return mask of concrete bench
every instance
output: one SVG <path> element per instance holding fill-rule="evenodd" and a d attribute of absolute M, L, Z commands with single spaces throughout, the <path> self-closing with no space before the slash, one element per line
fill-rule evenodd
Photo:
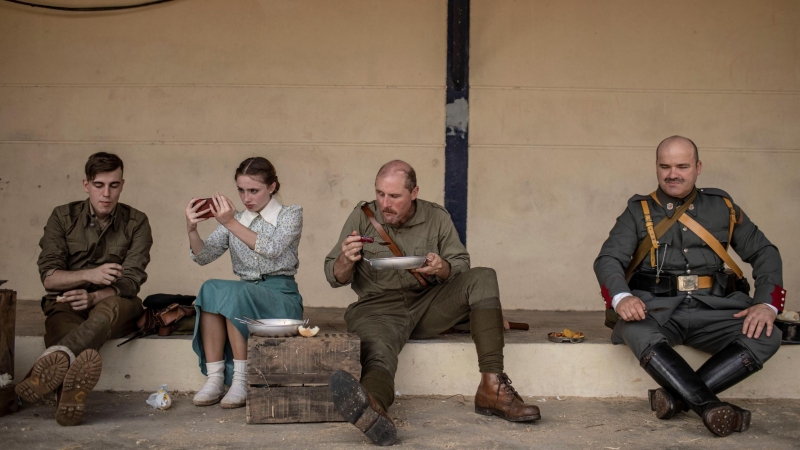
<path fill-rule="evenodd" d="M 656 386 L 641 368 L 627 347 L 611 345 L 611 331 L 603 326 L 603 311 L 554 311 L 508 310 L 504 314 L 513 321 L 530 323 L 530 331 L 513 331 L 506 333 L 505 362 L 506 370 L 518 391 L 524 396 L 645 397 L 648 389 Z M 153 390 L 166 383 L 172 389 L 191 391 L 199 389 L 205 381 L 199 370 L 197 359 L 191 348 L 191 336 L 180 335 L 167 337 L 151 337 L 134 341 L 120 348 L 115 347 L 122 340 L 111 341 L 102 348 L 103 374 L 96 389 L 126 391 Z M 468 334 L 448 334 L 434 339 L 409 342 L 401 353 L 395 388 L 402 395 L 474 395 L 479 379 L 475 349 Z M 761 371 L 722 395 L 727 398 L 800 398 L 800 388 L 796 383 L 796 374 L 800 372 L 800 346 L 784 346 Z M 17 311 L 15 380 L 21 379 L 43 350 L 44 318 L 37 301 L 18 301 Z M 310 308 L 305 308 L 305 316 L 324 333 L 346 333 L 346 326 L 343 319 L 344 308 Z M 579 344 L 555 344 L 547 340 L 547 332 L 560 331 L 565 327 L 585 333 L 586 341 Z M 709 355 L 685 347 L 677 349 L 696 369 Z"/>

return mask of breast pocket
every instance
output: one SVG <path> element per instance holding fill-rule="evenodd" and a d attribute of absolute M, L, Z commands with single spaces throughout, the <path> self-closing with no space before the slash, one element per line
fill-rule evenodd
<path fill-rule="evenodd" d="M 66 239 L 69 256 L 81 254 L 86 252 L 88 247 L 88 243 L 84 241 Z"/>
<path fill-rule="evenodd" d="M 86 241 L 73 240 L 67 239 L 66 241 L 68 253 L 67 256 L 67 261 L 69 268 L 76 264 L 86 259 L 89 247 Z"/>
<path fill-rule="evenodd" d="M 418 242 L 416 242 L 413 251 L 413 256 L 425 256 L 429 253 L 439 254 L 440 250 L 438 246 L 438 240 L 435 238 L 431 239 L 422 239 Z"/>

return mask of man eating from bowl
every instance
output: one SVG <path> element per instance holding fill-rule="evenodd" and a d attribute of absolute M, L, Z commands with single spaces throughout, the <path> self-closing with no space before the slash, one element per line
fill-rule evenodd
<path fill-rule="evenodd" d="M 348 306 L 345 315 L 348 331 L 356 333 L 361 339 L 361 358 L 362 370 L 360 383 L 346 372 L 338 371 L 331 376 L 330 388 L 334 403 L 341 414 L 378 445 L 390 445 L 396 440 L 396 427 L 385 411 L 394 401 L 394 378 L 400 351 L 409 338 L 431 338 L 467 320 L 477 350 L 481 379 L 475 398 L 475 411 L 480 414 L 499 416 L 509 421 L 526 422 L 540 419 L 539 407 L 526 405 L 512 386 L 503 366 L 504 325 L 495 270 L 488 268 L 470 268 L 470 257 L 460 240 L 449 214 L 442 206 L 418 198 L 415 169 L 403 161 L 396 160 L 383 165 L 375 180 L 376 201 L 359 204 L 349 216 L 342 230 L 339 241 L 325 259 L 325 274 L 332 287 L 341 287 L 349 284 L 358 295 L 358 301 Z M 381 270 L 378 259 L 399 256 L 421 256 L 420 267 L 410 270 Z M 396 251 L 387 245 L 390 240 L 397 246 Z"/>
<path fill-rule="evenodd" d="M 57 390 L 58 404 L 55 418 L 63 426 L 79 425 L 86 411 L 85 400 L 100 378 L 102 364 L 99 349 L 109 338 L 119 338 L 134 331 L 136 321 L 143 312 L 142 301 L 136 296 L 147 277 L 145 269 L 150 260 L 149 252 L 153 242 L 148 218 L 144 213 L 119 202 L 124 183 L 122 160 L 114 154 L 99 152 L 90 156 L 85 166 L 86 179 L 82 183 L 88 199 L 59 206 L 54 209 L 44 229 L 38 263 L 40 276 L 47 293 L 41 304 L 46 317 L 44 341 L 47 348 L 21 383 L 16 386 L 17 395 L 29 402 L 39 402 L 44 395 Z"/>

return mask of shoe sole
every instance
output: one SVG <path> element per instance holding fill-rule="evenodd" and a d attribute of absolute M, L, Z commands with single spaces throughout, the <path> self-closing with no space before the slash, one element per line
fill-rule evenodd
<path fill-rule="evenodd" d="M 741 427 L 741 423 L 742 415 L 735 412 L 733 407 L 727 405 L 712 408 L 704 412 L 702 418 L 707 429 L 717 436 L 724 437 L 731 435 L 736 429 Z"/>
<path fill-rule="evenodd" d="M 669 394 L 662 389 L 657 389 L 655 390 L 649 390 L 648 394 L 651 410 L 656 412 L 656 417 L 661 420 L 669 420 L 676 414 L 677 408 L 674 402 L 674 399 L 670 398 Z"/>
<path fill-rule="evenodd" d="M 31 369 L 30 375 L 15 387 L 15 393 L 25 401 L 31 403 L 36 403 L 42 400 L 43 396 L 55 391 L 62 384 L 70 365 L 68 356 L 64 352 L 59 351 L 45 355 L 38 359 Z"/>
<path fill-rule="evenodd" d="M 203 407 L 204 406 L 211 406 L 221 402 L 222 396 L 221 396 L 214 400 L 200 401 L 195 401 L 193 400 L 194 405 L 197 406 Z"/>
<path fill-rule="evenodd" d="M 245 401 L 240 404 L 238 403 L 230 403 L 220 402 L 222 403 L 220 405 L 222 409 L 234 409 L 244 407 L 246 406 L 246 401 Z"/>
<path fill-rule="evenodd" d="M 61 393 L 59 399 L 56 415 L 56 422 L 63 426 L 74 426 L 81 423 L 86 410 L 85 402 L 89 394 L 99 380 L 102 369 L 102 360 L 99 353 L 92 349 L 87 349 L 78 356 L 70 367 L 65 376 Z"/>
<path fill-rule="evenodd" d="M 348 373 L 340 370 L 333 373 L 329 380 L 329 389 L 333 403 L 344 419 L 355 426 L 377 445 L 384 446 L 393 445 L 397 438 L 396 428 L 392 421 L 370 408 L 368 393 L 354 377 Z"/>
<path fill-rule="evenodd" d="M 734 429 L 735 432 L 745 432 L 749 428 L 751 420 L 751 412 L 748 410 L 740 408 L 736 406 L 732 405 L 735 413 L 740 417 L 739 421 Z"/>
<path fill-rule="evenodd" d="M 475 406 L 475 412 L 482 415 L 489 416 L 497 416 L 501 418 L 510 422 L 531 422 L 536 421 L 541 419 L 541 415 L 535 415 L 525 416 L 514 418 L 509 418 L 504 415 L 501 411 L 493 409 Z"/>

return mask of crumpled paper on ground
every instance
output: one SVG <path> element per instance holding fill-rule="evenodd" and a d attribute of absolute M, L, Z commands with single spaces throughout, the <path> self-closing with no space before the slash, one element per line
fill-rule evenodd
<path fill-rule="evenodd" d="M 5 374 L 0 375 L 0 387 L 3 387 L 7 385 L 11 384 L 12 380 L 13 379 L 11 375 L 7 373 L 3 373 Z"/>
<path fill-rule="evenodd" d="M 168 393 L 168 389 L 166 383 L 165 385 L 161 385 L 157 392 L 150 395 L 146 403 L 151 406 L 155 409 L 165 410 L 170 408 L 171 404 L 171 399 Z"/>

